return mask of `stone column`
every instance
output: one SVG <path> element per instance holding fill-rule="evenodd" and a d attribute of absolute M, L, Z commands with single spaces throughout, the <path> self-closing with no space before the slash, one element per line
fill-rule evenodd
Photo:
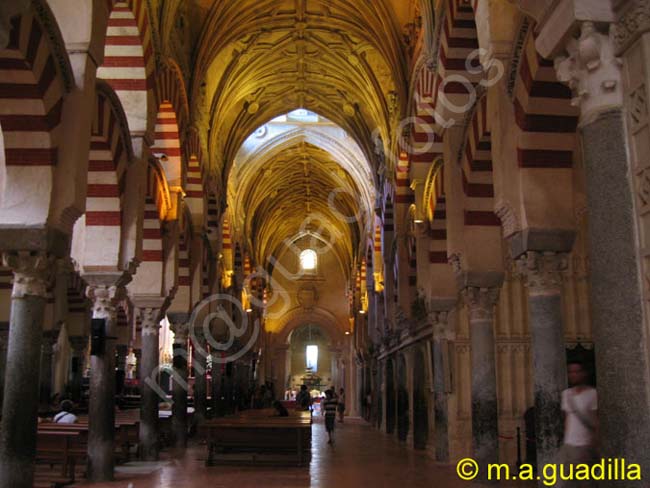
<path fill-rule="evenodd" d="M 133 353 L 136 359 L 134 374 L 137 379 L 141 378 L 141 373 L 142 353 L 142 349 L 140 348 L 133 348 Z"/>
<path fill-rule="evenodd" d="M 4 393 L 6 366 L 7 356 L 7 352 L 9 333 L 9 324 L 5 324 L 3 323 L 0 327 L 0 407 L 1 409 L 3 394 Z"/>
<path fill-rule="evenodd" d="M 479 464 L 482 474 L 489 463 L 498 463 L 498 419 L 494 329 L 494 310 L 499 294 L 499 288 L 490 288 L 468 287 L 462 292 L 468 309 L 471 345 L 472 376 L 471 380 L 472 402 L 472 430 L 474 458 Z"/>
<path fill-rule="evenodd" d="M 92 303 L 93 320 L 104 320 L 104 339 L 103 346 L 91 352 L 90 367 L 91 371 L 90 382 L 89 417 L 88 450 L 88 479 L 92 482 L 99 482 L 112 481 L 114 476 L 115 392 L 115 356 L 113 335 L 116 323 L 116 306 L 123 290 L 117 286 L 99 285 L 90 285 L 87 290 L 87 295 Z"/>
<path fill-rule="evenodd" d="M 123 394 L 124 387 L 126 375 L 126 364 L 128 352 L 128 346 L 124 344 L 117 344 L 116 347 L 116 394 L 119 395 Z"/>
<path fill-rule="evenodd" d="M 11 372 L 7 377 L 4 387 L 4 396 L 0 434 L 0 486 L 16 488 L 32 488 L 36 444 L 37 422 L 39 395 L 39 376 L 43 322 L 47 288 L 51 273 L 53 263 L 44 253 L 20 252 L 8 252 L 3 255 L 4 265 L 12 269 L 14 274 L 8 347 L 7 352 L 6 370 Z"/>
<path fill-rule="evenodd" d="M 434 437 L 435 459 L 440 462 L 445 463 L 449 463 L 449 451 L 448 386 L 446 378 L 448 365 L 445 360 L 446 351 L 448 347 L 449 329 L 449 312 L 445 311 L 438 311 L 430 313 L 430 318 L 433 325 L 433 341 L 432 345 L 433 351 L 434 397 Z"/>
<path fill-rule="evenodd" d="M 179 321 L 172 324 L 172 331 L 174 332 L 173 357 L 173 387 L 172 396 L 173 400 L 172 411 L 172 432 L 174 440 L 174 446 L 177 448 L 185 448 L 187 445 L 187 433 L 188 429 L 187 408 L 188 384 L 187 345 L 189 329 L 188 324 L 184 321 Z"/>
<path fill-rule="evenodd" d="M 203 330 L 200 328 L 195 328 L 192 336 L 193 350 L 193 356 L 194 384 L 194 400 L 195 416 L 196 420 L 199 425 L 203 423 L 207 414 L 207 386 L 206 379 L 207 357 L 207 344 L 205 339 Z"/>
<path fill-rule="evenodd" d="M 562 314 L 561 292 L 562 288 L 562 271 L 567 269 L 567 255 L 562 253 L 529 251 L 519 259 L 519 268 L 524 274 L 528 291 L 528 315 L 532 341 L 534 381 L 537 460 L 539 466 L 552 463 L 562 442 L 564 428 L 561 409 L 561 394 L 567 385 L 566 358 Z"/>
<path fill-rule="evenodd" d="M 158 419 L 159 413 L 159 397 L 155 389 L 151 385 L 158 385 L 159 349 L 160 308 L 141 308 L 139 310 L 141 321 L 141 343 L 142 347 L 140 356 L 136 355 L 137 361 L 136 366 L 141 393 L 139 437 L 140 460 L 145 461 L 158 461 L 159 451 L 158 437 L 159 433 Z"/>
<path fill-rule="evenodd" d="M 636 70 L 641 70 L 642 86 L 647 86 L 647 52 L 625 53 L 625 64 L 615 55 L 613 38 L 619 43 L 619 48 L 630 46 L 641 30 L 647 30 L 647 12 L 650 7 L 647 1 L 608 2 L 594 0 L 594 4 L 606 3 L 606 7 L 613 5 L 621 9 L 621 17 L 614 33 L 607 32 L 608 23 L 594 23 L 577 19 L 565 24 L 579 33 L 579 37 L 565 46 L 569 57 L 558 57 L 555 64 L 559 79 L 566 82 L 574 89 L 575 103 L 580 105 L 579 132 L 582 140 L 587 190 L 590 271 L 589 275 L 591 316 L 596 359 L 601 448 L 603 457 L 623 458 L 629 463 L 639 463 L 644 473 L 650 471 L 650 451 L 646 446 L 650 436 L 650 354 L 648 348 L 648 331 L 644 308 L 647 270 L 644 265 L 647 260 L 646 228 L 647 215 L 647 133 L 639 129 L 647 118 L 647 90 L 628 95 L 630 120 L 628 135 L 626 130 L 621 67 L 625 67 L 628 77 Z M 561 33 L 553 37 L 557 44 L 564 45 L 565 36 Z M 631 186 L 631 175 L 639 175 L 636 189 Z M 628 482 L 625 486 L 643 486 L 643 482 Z M 554 25 L 547 28 L 554 33 Z"/>
<path fill-rule="evenodd" d="M 43 333 L 43 337 L 41 350 L 40 383 L 39 393 L 40 401 L 40 410 L 45 413 L 50 412 L 50 400 L 52 393 L 53 367 L 53 362 L 54 346 L 58 339 L 59 330 L 48 330 Z M 55 404 L 53 407 L 58 408 Z"/>
<path fill-rule="evenodd" d="M 72 356 L 73 366 L 71 370 L 70 385 L 71 383 L 72 399 L 76 402 L 80 402 L 82 398 L 82 391 L 85 353 L 88 345 L 88 338 L 83 336 L 73 336 L 69 338 L 72 350 Z"/>

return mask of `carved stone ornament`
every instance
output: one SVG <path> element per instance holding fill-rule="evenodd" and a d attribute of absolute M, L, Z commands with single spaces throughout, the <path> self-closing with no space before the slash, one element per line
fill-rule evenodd
<path fill-rule="evenodd" d="M 621 107 L 623 102 L 622 96 L 621 75 L 622 60 L 614 55 L 614 46 L 609 34 L 599 32 L 593 22 L 583 22 L 581 26 L 581 33 L 579 39 L 571 39 L 567 45 L 568 57 L 559 57 L 555 59 L 555 64 L 558 80 L 567 83 L 573 91 L 574 95 L 572 104 L 581 108 L 581 124 L 589 123 L 601 112 L 609 109 Z"/>
<path fill-rule="evenodd" d="M 468 308 L 469 318 L 470 322 L 479 321 L 492 321 L 494 318 L 494 309 L 499 298 L 500 288 L 495 287 L 491 288 L 467 287 L 463 292 L 463 298 Z"/>
<path fill-rule="evenodd" d="M 526 285 L 529 289 L 530 295 L 547 295 L 560 294 L 562 285 L 563 273 L 568 269 L 568 254 L 551 252 L 546 253 L 538 252 L 528 252 L 518 259 L 518 266 L 526 280 Z"/>
<path fill-rule="evenodd" d="M 448 258 L 448 263 L 451 265 L 455 275 L 458 276 L 462 273 L 461 257 L 460 253 L 452 253 Z"/>
<path fill-rule="evenodd" d="M 650 30 L 650 2 L 647 0 L 631 0 L 622 3 L 624 11 L 619 17 L 617 22 L 612 26 L 613 38 L 617 52 L 621 52 L 627 48 L 640 34 Z"/>
<path fill-rule="evenodd" d="M 102 318 L 112 320 L 115 318 L 117 305 L 122 297 L 123 291 L 122 287 L 101 285 L 99 286 L 88 286 L 86 292 L 86 296 L 90 299 L 92 304 L 93 318 L 97 319 Z"/>
<path fill-rule="evenodd" d="M 139 311 L 139 317 L 141 321 L 142 334 L 143 336 L 154 335 L 158 336 L 160 327 L 160 309 L 156 308 L 140 308 Z"/>
<path fill-rule="evenodd" d="M 47 298 L 47 290 L 53 277 L 54 259 L 46 254 L 41 252 L 19 251 L 13 251 L 3 253 L 3 265 L 12 269 L 14 276 L 12 294 L 12 298 L 23 298 L 27 296 L 34 296 L 43 298 Z"/>
<path fill-rule="evenodd" d="M 174 343 L 179 344 L 185 344 L 188 338 L 189 334 L 189 324 L 184 322 L 176 323 L 171 324 L 171 329 L 174 334 Z"/>
<path fill-rule="evenodd" d="M 500 201 L 495 204 L 495 213 L 501 222 L 503 231 L 503 237 L 508 238 L 521 230 L 521 226 L 518 217 L 511 204 L 505 201 Z"/>
<path fill-rule="evenodd" d="M 453 330 L 451 330 L 449 322 L 449 317 L 450 313 L 447 311 L 433 311 L 428 314 L 429 321 L 432 325 L 433 329 L 433 336 L 435 340 L 443 340 L 441 339 L 453 340 Z"/>

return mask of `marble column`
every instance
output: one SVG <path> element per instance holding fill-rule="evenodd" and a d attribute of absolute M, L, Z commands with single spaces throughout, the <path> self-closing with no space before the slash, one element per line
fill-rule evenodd
<path fill-rule="evenodd" d="M 117 286 L 97 285 L 90 285 L 87 290 L 87 295 L 92 304 L 93 320 L 103 320 L 104 324 L 105 339 L 103 343 L 103 348 L 91 351 L 91 365 L 89 410 L 88 455 L 88 479 L 92 482 L 99 482 L 112 481 L 114 477 L 115 397 L 115 355 L 113 335 L 115 330 L 116 320 L 116 306 L 124 289 Z"/>
<path fill-rule="evenodd" d="M 119 344 L 115 346 L 116 352 L 116 394 L 119 395 L 123 394 L 126 376 L 127 364 L 126 366 L 128 351 L 128 346 L 124 344 Z"/>
<path fill-rule="evenodd" d="M 439 462 L 445 463 L 449 462 L 449 425 L 448 388 L 446 377 L 448 373 L 445 358 L 446 350 L 448 346 L 449 328 L 449 312 L 444 311 L 430 313 L 430 317 L 433 325 L 433 341 L 432 345 L 433 353 L 434 395 L 434 437 L 435 459 Z"/>
<path fill-rule="evenodd" d="M 481 468 L 481 473 L 485 473 L 485 467 L 491 463 L 497 463 L 499 447 L 498 438 L 498 421 L 494 326 L 494 311 L 499 295 L 499 288 L 489 288 L 469 287 L 464 290 L 463 294 L 468 310 L 471 346 L 471 361 L 472 420 L 473 456 Z"/>
<path fill-rule="evenodd" d="M 133 353 L 136 359 L 136 361 L 134 373 L 135 378 L 140 378 L 141 376 L 142 351 L 142 348 L 133 348 Z"/>
<path fill-rule="evenodd" d="M 159 454 L 159 444 L 158 440 L 159 434 L 159 397 L 157 392 L 151 385 L 158 385 L 159 351 L 160 308 L 140 308 L 139 312 L 141 320 L 141 343 L 142 347 L 140 357 L 137 356 L 138 376 L 141 392 L 140 422 L 139 429 L 139 440 L 140 460 L 145 461 L 157 461 Z"/>
<path fill-rule="evenodd" d="M 41 349 L 40 378 L 39 396 L 40 398 L 40 410 L 45 413 L 49 413 L 51 408 L 57 408 L 57 405 L 50 405 L 50 399 L 52 395 L 53 371 L 53 363 L 54 347 L 58 339 L 59 330 L 48 330 L 43 333 L 43 337 Z"/>
<path fill-rule="evenodd" d="M 650 472 L 650 450 L 646 447 L 650 435 L 650 353 L 648 349 L 647 308 L 647 228 L 647 133 L 640 129 L 647 121 L 647 33 L 639 42 L 646 45 L 642 50 L 630 48 L 635 54 L 624 53 L 624 63 L 615 51 L 614 39 L 621 45 L 632 46 L 632 42 L 647 25 L 648 1 L 605 2 L 622 10 L 622 17 L 614 33 L 606 31 L 608 23 L 576 22 L 570 25 L 580 36 L 568 43 L 561 34 L 553 39 L 566 47 L 567 55 L 554 60 L 558 78 L 573 87 L 580 110 L 579 133 L 581 137 L 586 179 L 588 218 L 588 244 L 590 264 L 589 284 L 592 331 L 595 347 L 601 446 L 603 457 L 624 458 L 627 463 L 639 463 L 644 473 Z M 644 88 L 628 95 L 629 111 L 624 110 L 622 66 L 630 82 L 633 72 L 639 71 Z M 645 482 L 626 481 L 626 486 L 643 486 Z M 625 115 L 630 115 L 626 134 Z M 601 486 L 614 486 L 616 482 L 608 482 Z M 550 25 L 551 32 L 557 26 Z"/>
<path fill-rule="evenodd" d="M 193 357 L 194 383 L 194 400 L 195 416 L 196 420 L 199 425 L 203 423 L 207 414 L 207 386 L 206 379 L 207 357 L 207 344 L 205 339 L 203 330 L 200 328 L 195 328 L 192 339 L 193 347 Z"/>
<path fill-rule="evenodd" d="M 7 355 L 6 370 L 11 372 L 4 386 L 4 397 L 0 430 L 0 486 L 16 488 L 32 488 L 34 461 L 36 449 L 37 421 L 39 397 L 39 377 L 43 320 L 46 303 L 46 295 L 53 263 L 44 253 L 20 252 L 8 252 L 3 255 L 4 266 L 11 268 L 14 274 Z"/>
<path fill-rule="evenodd" d="M 172 331 L 174 332 L 173 355 L 173 387 L 172 396 L 173 400 L 172 411 L 172 432 L 174 440 L 174 446 L 177 448 L 185 448 L 187 444 L 188 420 L 187 409 L 188 403 L 187 399 L 188 395 L 188 381 L 187 346 L 189 327 L 185 320 L 172 323 Z"/>
<path fill-rule="evenodd" d="M 73 366 L 71 369 L 70 386 L 71 384 L 72 397 L 73 401 L 80 402 L 82 398 L 82 391 L 84 368 L 85 353 L 88 345 L 88 337 L 82 336 L 73 336 L 68 338 L 71 345 Z"/>
<path fill-rule="evenodd" d="M 567 255 L 563 253 L 529 251 L 518 259 L 519 270 L 523 272 L 528 290 L 528 315 L 532 344 L 537 457 L 538 466 L 552 463 L 562 442 L 564 428 L 561 407 L 561 393 L 567 386 L 566 357 L 563 326 L 561 293 L 562 289 L 562 272 L 567 269 Z"/>
<path fill-rule="evenodd" d="M 0 325 L 0 408 L 1 408 L 5 382 L 6 378 L 5 377 L 6 370 L 7 352 L 9 333 L 9 324 L 4 324 L 4 323 Z"/>

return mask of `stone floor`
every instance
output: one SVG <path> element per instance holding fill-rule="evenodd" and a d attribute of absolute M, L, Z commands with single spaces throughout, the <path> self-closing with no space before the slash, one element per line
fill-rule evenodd
<path fill-rule="evenodd" d="M 327 488 L 361 488 L 370 487 L 429 488 L 433 486 L 449 488 L 466 488 L 479 485 L 461 480 L 456 475 L 455 467 L 439 466 L 424 453 L 408 449 L 393 438 L 379 432 L 360 421 L 347 419 L 345 425 L 337 424 L 334 446 L 327 445 L 327 436 L 321 419 L 315 419 L 313 430 L 312 462 L 309 468 L 278 468 L 204 467 L 205 447 L 192 445 L 180 459 L 168 459 L 156 464 L 134 463 L 119 467 L 115 482 L 102 484 L 83 484 L 78 487 L 109 488 L 260 488 L 296 488 L 300 487 Z M 535 485 L 508 483 L 500 486 L 522 487 Z"/>

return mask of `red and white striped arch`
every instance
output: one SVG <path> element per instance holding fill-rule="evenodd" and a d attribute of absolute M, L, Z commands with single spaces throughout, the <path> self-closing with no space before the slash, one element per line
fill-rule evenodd
<path fill-rule="evenodd" d="M 425 198 L 426 212 L 429 228 L 429 264 L 448 264 L 447 247 L 446 197 L 444 187 L 444 165 L 440 159 L 431 168 L 425 186 Z"/>
<path fill-rule="evenodd" d="M 110 87 L 100 81 L 97 86 L 95 115 L 91 131 L 91 144 L 89 156 L 85 224 L 85 238 L 87 245 L 102 241 L 102 252 L 92 257 L 86 254 L 85 259 L 91 259 L 93 265 L 112 265 L 119 266 L 120 262 L 122 239 L 122 224 L 123 198 L 126 186 L 127 168 L 131 155 L 127 124 L 119 101 Z"/>
<path fill-rule="evenodd" d="M 472 2 L 468 0 L 444 0 L 443 22 L 438 57 L 438 67 L 433 94 L 433 104 L 436 114 L 444 121 L 462 121 L 467 110 L 472 104 L 471 92 L 473 88 L 484 76 L 477 53 L 479 45 Z"/>
<path fill-rule="evenodd" d="M 160 104 L 157 115 L 155 130 L 155 141 L 150 150 L 158 160 L 163 170 L 169 186 L 182 186 L 182 181 L 183 169 L 180 138 L 176 114 L 172 103 L 165 101 Z"/>
<path fill-rule="evenodd" d="M 188 164 L 187 181 L 185 190 L 186 196 L 185 200 L 191 213 L 193 225 L 197 228 L 201 229 L 206 227 L 206 215 L 205 211 L 206 205 L 204 186 L 202 160 L 202 153 L 197 129 L 193 128 L 189 132 L 186 140 L 185 153 L 188 158 Z"/>
<path fill-rule="evenodd" d="M 553 63 L 540 57 L 535 48 L 533 30 L 530 29 L 521 57 L 517 80 L 514 89 L 514 105 L 517 128 L 519 133 L 517 141 L 517 153 L 519 168 L 537 168 L 570 169 L 573 164 L 573 152 L 576 146 L 576 129 L 578 121 L 578 110 L 569 103 L 572 97 L 571 89 L 557 80 Z"/>
<path fill-rule="evenodd" d="M 151 127 L 154 99 L 153 87 L 154 61 L 151 33 L 145 0 L 114 1 L 107 0 L 110 13 L 105 42 L 104 63 L 98 70 L 97 76 L 108 81 L 118 95 L 125 109 L 130 129 L 133 133 L 150 131 Z"/>
<path fill-rule="evenodd" d="M 48 218 L 53 182 L 53 167 L 57 166 L 59 146 L 62 136 L 60 126 L 65 86 L 49 39 L 43 27 L 30 11 L 12 20 L 7 49 L 0 50 L 0 125 L 2 129 L 6 170 L 5 193 L 2 200 L 3 209 L 1 217 L 3 223 L 42 224 Z M 31 194 L 29 199 L 24 198 L 25 191 Z"/>
<path fill-rule="evenodd" d="M 462 158 L 462 185 L 465 198 L 464 215 L 464 223 L 468 226 L 500 226 L 501 223 L 494 211 L 494 196 L 493 173 L 491 145 L 491 135 L 489 125 L 489 119 L 487 115 L 487 97 L 483 96 L 478 102 L 467 132 L 467 139 L 465 143 L 465 150 Z"/>

